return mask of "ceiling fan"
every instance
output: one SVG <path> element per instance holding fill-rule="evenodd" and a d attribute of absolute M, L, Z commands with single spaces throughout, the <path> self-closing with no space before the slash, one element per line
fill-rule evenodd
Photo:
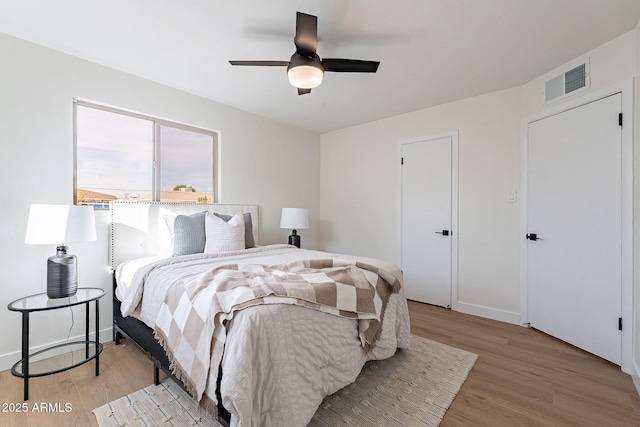
<path fill-rule="evenodd" d="M 296 24 L 296 31 L 294 42 L 296 49 L 289 61 L 245 61 L 229 60 L 230 64 L 236 66 L 286 66 L 289 82 L 298 89 L 298 95 L 310 93 L 311 89 L 321 85 L 324 71 L 339 72 L 352 72 L 375 73 L 379 65 L 379 61 L 373 61 L 333 58 L 322 59 L 316 54 L 317 44 L 317 17 L 297 11 Z"/>

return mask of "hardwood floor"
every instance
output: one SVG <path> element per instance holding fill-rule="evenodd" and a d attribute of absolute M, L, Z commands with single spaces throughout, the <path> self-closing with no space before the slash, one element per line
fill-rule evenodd
<path fill-rule="evenodd" d="M 12 376 L 9 370 L 0 372 L 0 400 L 3 406 L 0 410 L 0 427 L 9 426 L 28 426 L 32 427 L 51 426 L 59 427 L 76 426 L 98 426 L 92 410 L 111 401 L 147 386 L 153 383 L 153 364 L 142 351 L 126 340 L 116 347 L 113 342 L 105 343 L 100 358 L 100 375 L 95 377 L 95 365 L 93 361 L 76 368 L 54 375 L 29 379 L 29 401 L 23 402 L 23 379 Z M 27 404 L 27 412 L 2 412 L 5 403 Z M 37 410 L 42 404 L 52 406 L 52 412 Z M 65 404 L 71 404 L 71 411 L 64 412 Z M 62 412 L 55 411 L 57 403 Z M 167 377 L 162 374 L 161 379 Z"/>
<path fill-rule="evenodd" d="M 427 338 L 478 354 L 478 360 L 442 421 L 442 426 L 640 426 L 640 399 L 630 376 L 621 372 L 620 367 L 533 329 L 477 317 L 410 301 L 409 303 L 413 334 Z"/>
<path fill-rule="evenodd" d="M 419 303 L 409 302 L 413 334 L 479 354 L 478 360 L 442 422 L 440 426 L 640 426 L 640 399 L 629 376 L 621 372 L 619 367 L 535 330 L 460 313 Z M 118 347 L 108 342 L 101 356 L 101 374 L 95 378 L 93 362 L 56 375 L 31 379 L 27 413 L 0 412 L 0 426 L 97 426 L 92 409 L 153 383 L 152 363 L 138 348 L 124 340 Z M 5 371 L 0 373 L 0 392 L 2 405 L 22 404 L 22 381 Z M 66 403 L 71 405 L 70 412 L 37 412 L 34 408 L 44 403 L 55 411 L 57 405 L 63 411 Z"/>

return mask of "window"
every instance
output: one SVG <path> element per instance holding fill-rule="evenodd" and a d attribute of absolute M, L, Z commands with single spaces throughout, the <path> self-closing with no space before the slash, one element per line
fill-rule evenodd
<path fill-rule="evenodd" d="M 216 201 L 215 188 L 216 177 L 215 162 L 217 150 L 217 133 L 168 121 L 84 102 L 76 101 L 74 105 L 75 113 L 75 154 L 74 199 L 76 204 L 87 204 L 105 208 L 110 200 L 151 200 L 210 203 Z"/>

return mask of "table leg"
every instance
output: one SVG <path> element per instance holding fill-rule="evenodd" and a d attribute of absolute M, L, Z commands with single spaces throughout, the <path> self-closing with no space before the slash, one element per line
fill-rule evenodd
<path fill-rule="evenodd" d="M 96 345 L 95 343 L 96 359 L 96 376 L 100 375 L 99 374 L 99 361 L 100 353 L 99 349 L 100 345 L 99 332 L 99 300 L 95 300 L 95 339 Z"/>
<path fill-rule="evenodd" d="M 22 369 L 24 377 L 24 401 L 28 400 L 29 392 L 29 327 L 29 311 L 23 311 L 22 314 Z"/>
<path fill-rule="evenodd" d="M 89 310 L 90 302 L 85 303 L 85 359 L 89 359 Z"/>

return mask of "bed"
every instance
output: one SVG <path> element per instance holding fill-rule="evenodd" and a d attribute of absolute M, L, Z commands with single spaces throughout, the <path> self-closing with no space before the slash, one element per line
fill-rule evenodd
<path fill-rule="evenodd" d="M 178 379 L 204 409 L 233 426 L 304 426 L 309 422 L 324 397 L 353 382 L 366 361 L 391 357 L 398 348 L 408 348 L 410 335 L 408 311 L 399 268 L 393 264 L 374 259 L 302 249 L 282 244 L 259 245 L 259 206 L 237 205 L 119 201 L 110 203 L 111 227 L 110 263 L 114 272 L 114 341 L 118 344 L 123 335 L 139 345 L 154 362 L 154 383 L 159 381 L 158 369 L 162 369 Z M 226 227 L 221 221 L 243 225 L 243 248 L 214 245 L 204 253 L 183 249 L 202 236 L 184 235 L 182 221 L 199 221 L 205 215 L 208 234 L 212 226 Z M 372 294 L 371 304 L 359 296 Z M 216 243 L 209 233 L 206 244 Z M 317 291 L 318 284 L 329 291 Z"/>

